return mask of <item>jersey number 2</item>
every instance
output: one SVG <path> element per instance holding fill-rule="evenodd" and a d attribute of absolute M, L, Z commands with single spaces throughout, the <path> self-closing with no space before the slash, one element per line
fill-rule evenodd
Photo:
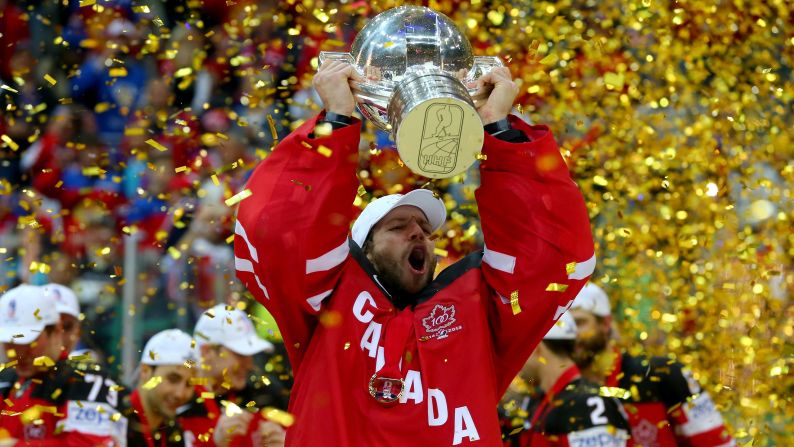
<path fill-rule="evenodd" d="M 593 408 L 590 415 L 591 419 L 593 425 L 604 425 L 608 423 L 608 419 L 604 415 L 605 410 L 605 406 L 602 398 L 596 396 L 588 398 L 587 403 L 588 406 Z"/>

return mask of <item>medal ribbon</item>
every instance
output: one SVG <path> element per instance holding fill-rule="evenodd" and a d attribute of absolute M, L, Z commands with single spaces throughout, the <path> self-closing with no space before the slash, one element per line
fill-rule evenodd
<path fill-rule="evenodd" d="M 376 376 L 380 377 L 398 379 L 403 379 L 405 375 L 401 372 L 400 361 L 404 354 L 406 346 L 413 329 L 413 313 L 407 307 L 385 325 L 384 344 L 384 365 L 382 369 L 376 372 Z"/>

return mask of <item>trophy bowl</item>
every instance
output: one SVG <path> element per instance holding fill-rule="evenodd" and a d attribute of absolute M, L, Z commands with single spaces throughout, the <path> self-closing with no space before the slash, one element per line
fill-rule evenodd
<path fill-rule="evenodd" d="M 467 87 L 494 68 L 503 65 L 498 57 L 474 57 L 469 41 L 448 17 L 425 7 L 413 6 L 402 6 L 379 13 L 363 28 L 355 39 L 350 52 L 320 52 L 319 65 L 331 59 L 351 63 L 365 80 L 361 82 L 351 81 L 351 88 L 361 114 L 379 129 L 389 132 L 403 161 L 413 171 L 428 178 L 448 178 L 465 171 L 473 164 L 482 148 L 484 132 L 476 107 L 488 97 L 490 91 Z"/>

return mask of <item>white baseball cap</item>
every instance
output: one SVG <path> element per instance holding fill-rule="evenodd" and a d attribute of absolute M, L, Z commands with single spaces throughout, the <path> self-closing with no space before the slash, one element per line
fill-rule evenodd
<path fill-rule="evenodd" d="M 80 315 L 80 308 L 77 296 L 71 288 L 56 283 L 51 283 L 41 287 L 46 293 L 53 296 L 56 302 L 56 309 L 59 314 L 65 314 L 70 315 L 78 319 Z"/>
<path fill-rule="evenodd" d="M 24 284 L 7 291 L 0 298 L 0 342 L 11 343 L 22 345 L 27 345 L 37 339 L 46 326 L 56 324 L 61 320 L 56 308 L 55 298 L 44 292 L 42 287 Z"/>
<path fill-rule="evenodd" d="M 611 315 L 611 309 L 608 297 L 604 290 L 591 282 L 588 282 L 581 290 L 575 299 L 570 309 L 581 309 L 592 313 L 597 316 L 606 317 Z"/>
<path fill-rule="evenodd" d="M 270 342 L 259 337 L 252 322 L 243 311 L 223 304 L 219 304 L 205 312 L 199 319 L 194 330 L 195 339 L 199 345 L 210 344 L 221 345 L 240 355 L 253 355 L 263 351 L 272 352 L 274 347 Z"/>
<path fill-rule="evenodd" d="M 163 365 L 179 365 L 183 364 L 187 361 L 194 363 L 198 361 L 197 351 L 194 345 L 193 339 L 186 333 L 177 329 L 168 329 L 158 333 L 149 339 L 144 348 L 141 359 L 141 364 L 154 366 Z"/>
<path fill-rule="evenodd" d="M 545 340 L 575 340 L 577 335 L 577 327 L 574 319 L 567 311 L 559 318 L 548 332 L 543 338 Z"/>
<path fill-rule="evenodd" d="M 361 248 L 370 231 L 385 215 L 398 206 L 409 205 L 415 206 L 422 210 L 431 226 L 433 232 L 442 226 L 446 219 L 446 210 L 442 200 L 434 196 L 433 192 L 425 189 L 417 189 L 404 194 L 392 194 L 376 199 L 369 203 L 354 223 L 351 232 L 353 239 Z"/>

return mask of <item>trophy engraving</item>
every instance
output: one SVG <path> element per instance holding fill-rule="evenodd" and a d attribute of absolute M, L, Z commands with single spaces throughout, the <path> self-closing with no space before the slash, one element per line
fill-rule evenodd
<path fill-rule="evenodd" d="M 426 109 L 422 141 L 418 155 L 418 164 L 423 171 L 441 174 L 449 174 L 455 168 L 458 154 L 463 123 L 463 109 L 457 105 L 435 103 Z"/>

